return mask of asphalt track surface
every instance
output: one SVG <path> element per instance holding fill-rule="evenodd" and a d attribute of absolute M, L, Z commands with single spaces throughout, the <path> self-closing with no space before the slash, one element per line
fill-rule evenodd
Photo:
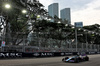
<path fill-rule="evenodd" d="M 99 54 L 97 55 L 89 55 L 90 60 L 85 62 L 75 63 L 66 63 L 61 61 L 63 57 L 56 57 L 42 58 L 31 58 L 17 59 L 0 59 L 0 66 L 100 66 L 100 55 Z"/>

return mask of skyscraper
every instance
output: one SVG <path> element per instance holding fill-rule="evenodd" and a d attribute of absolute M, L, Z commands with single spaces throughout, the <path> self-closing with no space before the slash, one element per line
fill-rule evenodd
<path fill-rule="evenodd" d="M 48 9 L 49 15 L 52 17 L 56 16 L 59 17 L 59 8 L 58 3 L 54 3 L 50 5 L 49 4 Z M 53 21 L 53 20 L 52 19 L 52 21 Z"/>
<path fill-rule="evenodd" d="M 66 9 L 62 9 L 60 12 L 60 16 L 64 23 L 72 24 L 71 23 L 71 19 L 70 8 L 64 8 Z"/>

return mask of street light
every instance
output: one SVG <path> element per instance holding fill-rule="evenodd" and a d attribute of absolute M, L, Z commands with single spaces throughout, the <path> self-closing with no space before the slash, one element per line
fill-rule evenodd
<path fill-rule="evenodd" d="M 51 18 L 49 18 L 48 21 L 51 21 Z"/>
<path fill-rule="evenodd" d="M 68 24 L 65 24 L 65 26 L 68 26 Z"/>
<path fill-rule="evenodd" d="M 38 15 L 37 14 L 37 18 L 40 18 L 42 16 Z"/>
<path fill-rule="evenodd" d="M 11 5 L 9 4 L 5 4 L 5 8 L 10 9 L 11 7 Z M 28 12 L 24 9 L 23 11 L 22 9 L 22 13 L 24 13 L 24 14 Z"/>
<path fill-rule="evenodd" d="M 60 21 L 57 23 L 62 23 Z"/>
<path fill-rule="evenodd" d="M 6 8 L 8 9 L 11 8 L 10 4 L 6 4 L 5 7 Z"/>
<path fill-rule="evenodd" d="M 23 12 L 24 14 L 28 12 L 26 10 L 22 10 L 22 14 Z"/>
<path fill-rule="evenodd" d="M 80 30 L 81 30 L 81 28 L 77 29 Z"/>
<path fill-rule="evenodd" d="M 84 30 L 84 32 L 86 31 L 88 30 Z"/>

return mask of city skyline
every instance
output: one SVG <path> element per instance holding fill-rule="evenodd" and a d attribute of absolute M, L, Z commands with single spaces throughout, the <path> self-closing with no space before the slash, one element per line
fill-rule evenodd
<path fill-rule="evenodd" d="M 68 20 L 67 21 L 69 22 L 63 22 L 66 24 L 71 24 L 71 17 L 70 19 L 71 15 L 70 16 L 71 12 L 70 14 L 70 8 L 65 8 L 61 10 L 60 11 L 60 18 L 64 21 Z"/>
<path fill-rule="evenodd" d="M 71 24 L 74 24 L 74 22 L 81 22 L 82 20 L 83 24 L 83 25 L 87 25 L 100 24 L 100 12 L 99 14 L 100 10 L 100 3 L 99 5 L 100 0 L 95 0 L 97 1 L 93 0 L 87 0 L 89 1 L 85 0 L 69 0 L 71 1 L 67 0 L 60 0 L 62 1 L 54 0 L 47 0 L 49 1 L 44 0 L 39 0 L 45 7 L 45 9 L 48 9 L 48 6 L 53 3 L 59 3 L 59 13 L 60 11 L 60 10 L 66 8 L 70 8 L 71 10 Z M 46 1 L 46 3 L 44 2 Z"/>
<path fill-rule="evenodd" d="M 59 16 L 59 4 L 57 3 L 53 3 L 49 5 L 48 8 L 48 12 L 50 16 L 54 17 L 56 15 L 58 18 Z"/>
<path fill-rule="evenodd" d="M 49 5 L 48 8 L 48 12 L 50 16 L 54 18 L 55 16 L 59 17 L 59 4 L 57 3 L 53 3 Z M 51 19 L 51 22 L 53 22 L 55 21 Z"/>

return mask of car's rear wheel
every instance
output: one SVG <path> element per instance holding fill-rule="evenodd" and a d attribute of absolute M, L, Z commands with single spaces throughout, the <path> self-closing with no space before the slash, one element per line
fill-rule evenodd
<path fill-rule="evenodd" d="M 65 57 L 65 60 L 69 58 L 70 57 Z"/>
<path fill-rule="evenodd" d="M 85 61 L 89 61 L 89 57 L 87 57 L 86 56 Z"/>

